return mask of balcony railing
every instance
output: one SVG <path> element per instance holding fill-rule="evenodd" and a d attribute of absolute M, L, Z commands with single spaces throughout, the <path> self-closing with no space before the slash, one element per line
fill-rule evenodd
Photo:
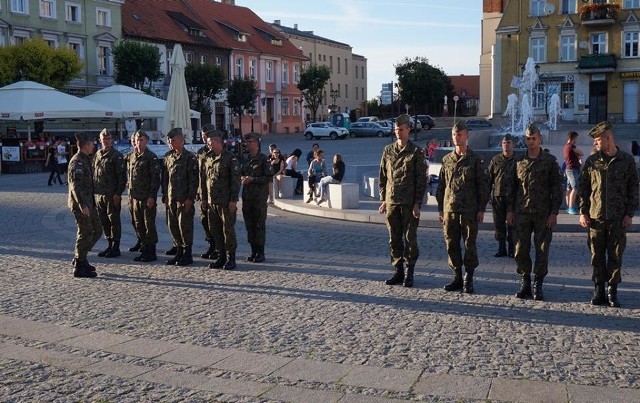
<path fill-rule="evenodd" d="M 580 7 L 579 12 L 584 25 L 606 25 L 615 23 L 618 11 L 620 7 L 618 4 L 610 4 L 588 4 Z"/>
<path fill-rule="evenodd" d="M 615 54 L 594 54 L 592 55 L 583 56 L 580 60 L 577 66 L 578 70 L 587 70 L 590 72 L 611 72 L 615 70 L 617 64 Z"/>

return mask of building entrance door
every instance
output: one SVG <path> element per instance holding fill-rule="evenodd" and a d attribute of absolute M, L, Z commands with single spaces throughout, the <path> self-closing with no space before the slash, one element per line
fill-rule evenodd
<path fill-rule="evenodd" d="M 638 81 L 624 81 L 623 118 L 624 123 L 638 123 Z"/>
<path fill-rule="evenodd" d="M 595 124 L 602 121 L 607 120 L 607 81 L 590 81 L 589 106 L 589 124 Z"/>

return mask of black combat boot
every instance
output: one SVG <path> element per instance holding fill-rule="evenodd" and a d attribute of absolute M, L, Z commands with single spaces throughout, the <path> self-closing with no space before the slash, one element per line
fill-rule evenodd
<path fill-rule="evenodd" d="M 611 307 L 620 307 L 620 304 L 617 297 L 617 284 L 609 284 L 607 291 L 608 305 Z"/>
<path fill-rule="evenodd" d="M 543 299 L 543 295 L 542 286 L 544 278 L 543 276 L 536 275 L 534 278 L 533 299 L 537 301 L 542 301 Z"/>
<path fill-rule="evenodd" d="M 192 246 L 190 245 L 182 248 L 182 255 L 178 261 L 176 263 L 177 266 L 185 266 L 189 265 L 193 263 L 192 252 Z"/>
<path fill-rule="evenodd" d="M 455 291 L 462 290 L 463 288 L 462 269 L 457 267 L 454 271 L 454 275 L 451 282 L 443 287 L 447 291 Z"/>
<path fill-rule="evenodd" d="M 508 243 L 508 257 L 513 258 L 514 258 L 515 254 L 514 242 L 511 240 L 509 240 Z"/>
<path fill-rule="evenodd" d="M 222 251 L 216 251 L 218 255 L 218 257 L 214 262 L 209 264 L 208 267 L 214 269 L 222 269 L 224 265 L 226 262 L 226 254 L 224 250 L 220 250 Z"/>
<path fill-rule="evenodd" d="M 246 258 L 246 261 L 250 262 L 254 262 L 257 252 L 257 248 L 255 244 L 252 243 L 250 244 L 251 248 L 251 255 Z"/>
<path fill-rule="evenodd" d="M 207 251 L 202 254 L 201 255 L 202 258 L 207 259 L 212 259 L 211 255 L 215 252 L 215 246 L 213 242 L 209 242 L 209 246 L 207 250 Z"/>
<path fill-rule="evenodd" d="M 121 256 L 120 245 L 120 241 L 118 240 L 113 240 L 113 243 L 110 250 L 105 256 L 107 258 L 113 258 Z"/>
<path fill-rule="evenodd" d="M 140 261 L 142 262 L 146 262 L 157 261 L 156 246 L 157 245 L 153 244 L 151 245 L 146 245 L 145 250 L 145 251 L 141 257 Z"/>
<path fill-rule="evenodd" d="M 226 262 L 223 266 L 223 270 L 232 270 L 236 268 L 235 255 L 235 251 L 228 251 L 227 253 Z"/>
<path fill-rule="evenodd" d="M 605 292 L 605 286 L 603 282 L 596 282 L 595 285 L 593 296 L 591 300 L 591 305 L 602 305 L 606 303 L 607 303 L 607 298 Z"/>
<path fill-rule="evenodd" d="M 165 251 L 165 255 L 170 256 L 175 256 L 178 252 L 178 247 L 174 245 L 170 249 Z"/>
<path fill-rule="evenodd" d="M 521 277 L 521 287 L 519 291 L 515 295 L 517 298 L 524 299 L 532 296 L 531 283 L 531 278 L 530 274 L 523 274 Z"/>
<path fill-rule="evenodd" d="M 502 241 L 499 241 L 499 248 L 497 252 L 494 256 L 497 257 L 503 257 L 508 255 L 506 247 L 506 243 L 504 240 L 500 240 Z"/>
<path fill-rule="evenodd" d="M 148 246 L 143 244 L 139 249 L 140 255 L 137 256 L 132 260 L 137 261 L 142 261 L 142 257 L 143 257 L 146 251 L 147 247 Z"/>
<path fill-rule="evenodd" d="M 404 271 L 404 275 L 403 284 L 402 282 L 403 287 L 409 288 L 413 287 L 414 277 L 414 266 L 412 265 L 407 265 L 407 266 Z"/>
<path fill-rule="evenodd" d="M 469 294 L 474 294 L 473 277 L 474 273 L 474 269 L 465 268 L 465 273 L 463 281 L 463 292 Z"/>
<path fill-rule="evenodd" d="M 394 268 L 395 270 L 393 276 L 386 280 L 385 283 L 387 285 L 393 285 L 400 284 L 403 282 L 404 278 L 404 274 L 403 263 L 401 262 L 396 264 Z"/>
<path fill-rule="evenodd" d="M 177 263 L 181 258 L 183 254 L 183 248 L 179 247 L 176 247 L 176 253 L 173 258 L 170 259 L 166 261 L 166 265 L 176 265 Z"/>
<path fill-rule="evenodd" d="M 253 262 L 256 263 L 260 263 L 265 261 L 264 246 L 265 245 L 256 245 L 257 251 L 256 255 L 254 258 Z"/>
<path fill-rule="evenodd" d="M 97 274 L 94 267 L 90 265 L 86 259 L 75 259 L 74 264 L 74 269 L 73 276 L 79 278 L 92 278 L 97 276 Z"/>
<path fill-rule="evenodd" d="M 127 250 L 130 252 L 141 252 L 141 248 L 143 247 L 142 242 L 140 238 L 137 238 L 137 243 L 132 247 Z"/>
<path fill-rule="evenodd" d="M 112 239 L 110 238 L 108 238 L 108 245 L 106 249 L 98 253 L 99 258 L 100 257 L 104 257 L 108 254 L 110 253 L 113 243 Z"/>

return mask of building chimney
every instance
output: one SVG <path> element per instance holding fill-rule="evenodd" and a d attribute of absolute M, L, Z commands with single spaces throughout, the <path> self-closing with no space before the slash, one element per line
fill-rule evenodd
<path fill-rule="evenodd" d="M 235 5 L 235 0 L 221 0 L 221 3 L 225 4 L 234 5 Z"/>
<path fill-rule="evenodd" d="M 294 24 L 294 29 L 297 30 L 298 30 L 298 24 L 296 24 L 298 23 Z"/>
<path fill-rule="evenodd" d="M 281 20 L 274 20 L 274 25 L 280 26 L 281 24 Z"/>

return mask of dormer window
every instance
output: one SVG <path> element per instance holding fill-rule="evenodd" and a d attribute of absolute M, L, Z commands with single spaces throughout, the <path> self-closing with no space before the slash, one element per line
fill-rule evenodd
<path fill-rule="evenodd" d="M 237 38 L 238 41 L 243 42 L 247 42 L 247 35 L 243 33 L 238 33 Z"/>
<path fill-rule="evenodd" d="M 271 44 L 277 46 L 282 46 L 282 40 L 280 39 L 274 38 L 271 40 Z"/>

